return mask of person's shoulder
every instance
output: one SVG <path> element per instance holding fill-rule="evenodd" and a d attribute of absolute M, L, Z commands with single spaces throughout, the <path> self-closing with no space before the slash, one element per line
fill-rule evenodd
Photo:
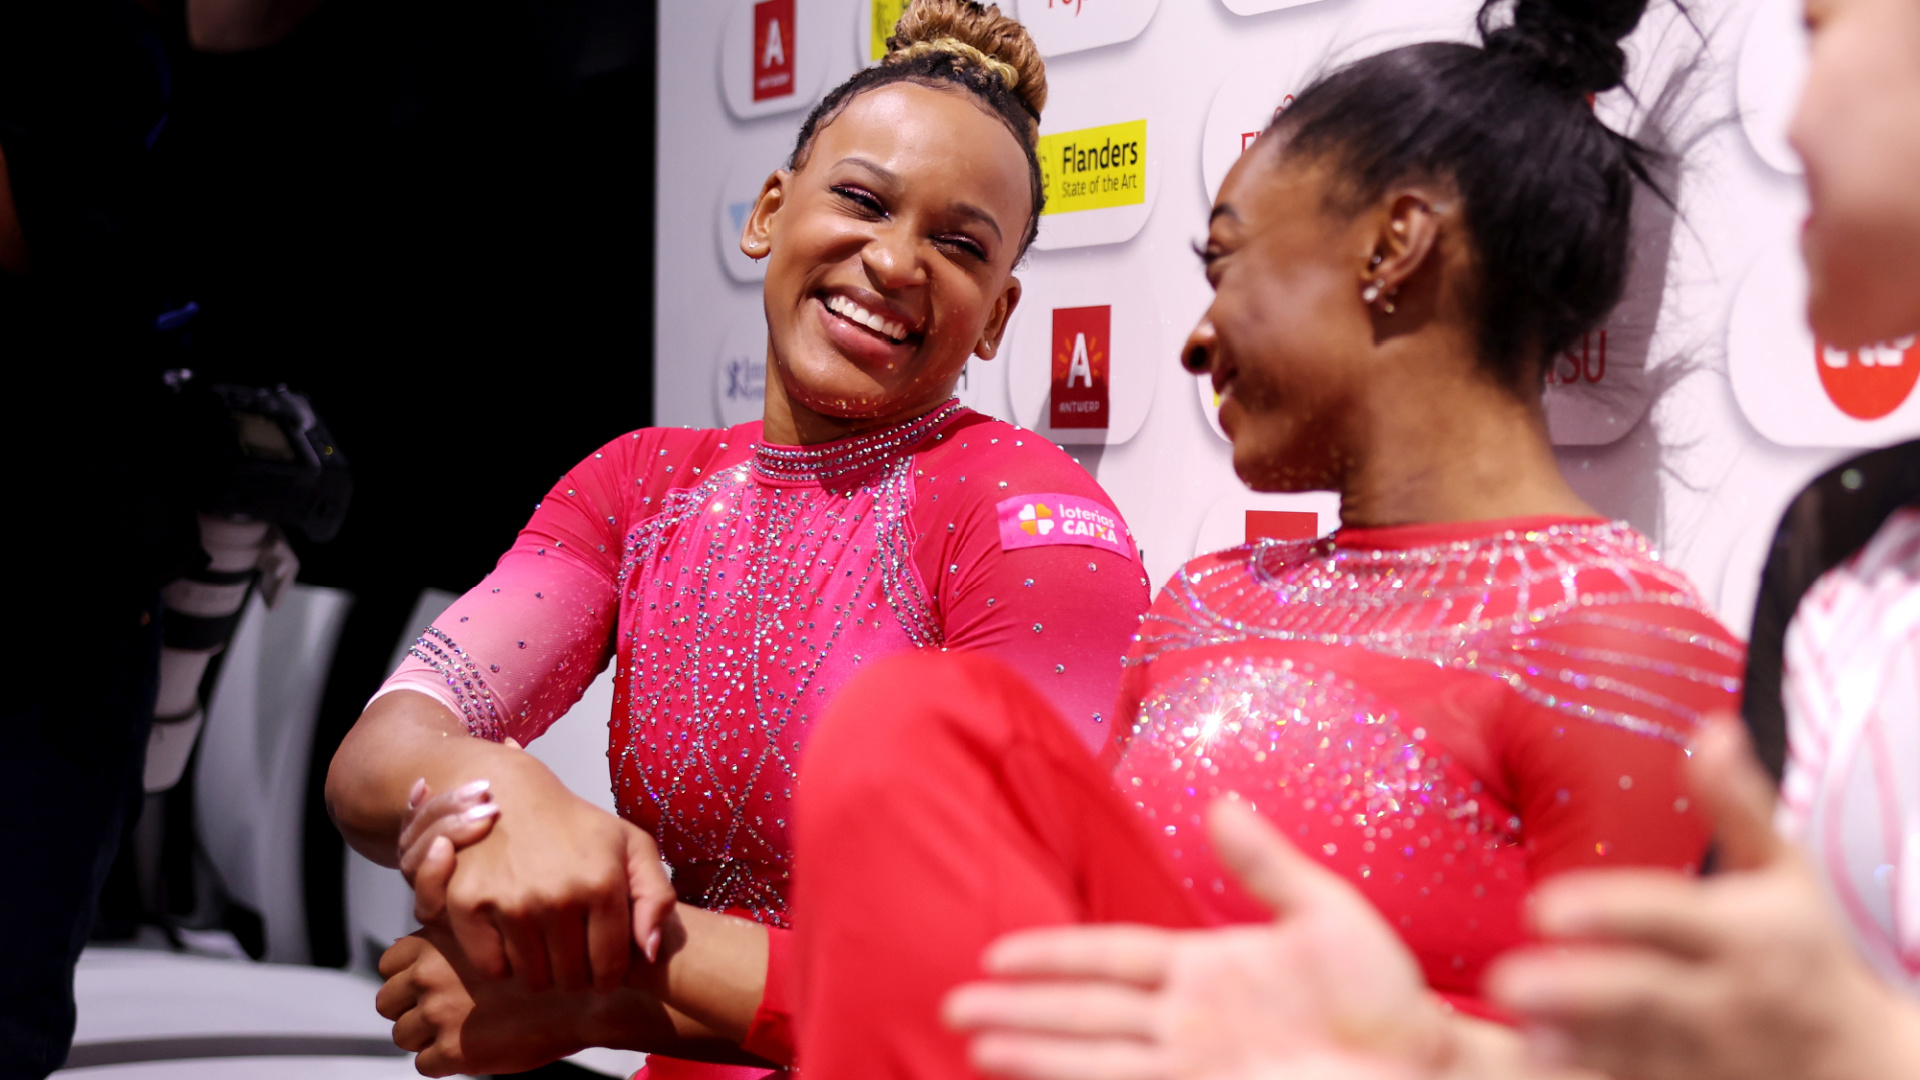
<path fill-rule="evenodd" d="M 1042 435 L 986 415 L 969 411 L 942 431 L 939 441 L 922 451 L 923 471 L 930 476 L 942 476 L 995 502 L 1021 495 L 1055 493 L 1092 499 L 1111 509 L 1114 503 L 1090 473 L 1067 452 Z"/>
<path fill-rule="evenodd" d="M 1562 598 L 1558 612 L 1542 616 L 1535 625 L 1539 632 L 1577 631 L 1589 634 L 1598 631 L 1661 642 L 1663 647 L 1695 646 L 1738 660 L 1745 658 L 1742 640 L 1721 622 L 1717 613 L 1688 575 L 1664 560 L 1651 540 L 1622 521 L 1552 530 L 1543 545 L 1553 550 L 1554 575 L 1574 580 L 1574 595 Z"/>

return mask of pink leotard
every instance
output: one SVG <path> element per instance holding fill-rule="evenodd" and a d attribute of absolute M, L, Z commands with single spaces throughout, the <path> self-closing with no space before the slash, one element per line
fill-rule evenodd
<path fill-rule="evenodd" d="M 785 982 L 790 805 L 810 724 L 836 689 L 866 662 L 915 648 L 987 651 L 1025 675 L 1098 751 L 1111 729 L 1123 654 L 1148 604 L 1148 584 L 1120 514 L 1087 472 L 1045 439 L 951 404 L 916 420 L 816 447 L 764 445 L 757 422 L 725 430 L 643 429 L 614 440 L 569 472 L 552 490 L 495 570 L 429 627 L 383 690 L 408 688 L 433 695 L 459 714 L 477 737 L 531 741 L 569 708 L 611 659 L 616 675 L 608 760 L 619 812 L 655 836 L 683 901 L 749 915 L 774 928 L 767 995 L 748 1048 L 782 1062 L 790 1057 Z M 653 1076 L 725 1075 L 654 1059 Z"/>

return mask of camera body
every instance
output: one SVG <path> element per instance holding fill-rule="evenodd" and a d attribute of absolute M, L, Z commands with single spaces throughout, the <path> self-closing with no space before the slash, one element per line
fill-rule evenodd
<path fill-rule="evenodd" d="M 343 523 L 352 491 L 351 472 L 346 458 L 306 397 L 281 385 L 269 388 L 201 382 L 185 370 L 167 374 L 185 415 L 182 422 L 196 460 L 195 500 L 201 512 L 227 518 L 244 518 L 294 528 L 316 543 L 333 539 Z"/>

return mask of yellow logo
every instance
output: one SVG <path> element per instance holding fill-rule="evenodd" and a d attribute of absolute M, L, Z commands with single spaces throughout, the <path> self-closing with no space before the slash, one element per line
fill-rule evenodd
<path fill-rule="evenodd" d="M 871 17 L 869 59 L 874 62 L 884 59 L 887 53 L 887 40 L 892 34 L 909 0 L 871 0 Z"/>
<path fill-rule="evenodd" d="M 1145 203 L 1147 147 L 1147 122 L 1143 119 L 1041 136 L 1038 146 L 1046 203 L 1043 214 L 1057 214 Z"/>

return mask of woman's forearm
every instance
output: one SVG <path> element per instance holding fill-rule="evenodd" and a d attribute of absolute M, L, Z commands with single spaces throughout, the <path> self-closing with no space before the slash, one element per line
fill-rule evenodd
<path fill-rule="evenodd" d="M 424 694 L 402 690 L 383 696 L 368 706 L 331 761 L 325 789 L 326 802 L 333 820 L 355 851 L 385 866 L 398 864 L 397 841 L 410 787 L 423 777 L 435 792 L 443 792 L 475 779 L 500 780 L 527 772 L 546 773 L 545 768 L 527 754 L 470 735 L 463 721 L 441 703 Z"/>
<path fill-rule="evenodd" d="M 749 920 L 679 903 L 664 929 L 658 963 L 635 962 L 628 981 L 707 1031 L 737 1045 L 744 1040 L 764 996 L 768 963 L 767 928 Z"/>

